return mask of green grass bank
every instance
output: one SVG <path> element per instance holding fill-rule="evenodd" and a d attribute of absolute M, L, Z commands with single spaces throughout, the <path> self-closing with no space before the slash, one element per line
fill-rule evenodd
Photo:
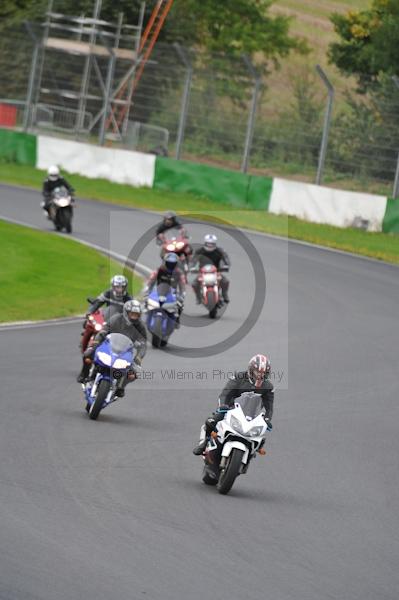
<path fill-rule="evenodd" d="M 292 217 L 277 216 L 261 210 L 237 210 L 226 204 L 218 203 L 216 204 L 205 198 L 146 188 L 134 188 L 130 186 L 113 183 L 107 180 L 93 180 L 77 175 L 68 175 L 69 179 L 77 191 L 77 198 L 81 197 L 125 206 L 157 211 L 172 209 L 181 213 L 200 214 L 201 218 L 212 220 L 213 213 L 218 215 L 235 226 L 300 240 L 358 254 L 393 263 L 399 264 L 399 236 L 391 234 L 366 232 L 355 229 L 344 229 L 326 225 L 321 225 L 305 222 Z M 45 173 L 32 167 L 10 164 L 0 164 L 0 182 L 40 189 Z"/>
<path fill-rule="evenodd" d="M 0 220 L 0 246 L 2 259 L 0 265 L 0 322 L 27 320 L 36 320 L 63 317 L 84 313 L 87 307 L 86 297 L 97 295 L 109 285 L 110 276 L 123 270 L 119 264 L 76 242 L 58 235 L 34 230 L 5 222 Z M 129 272 L 129 289 L 136 293 L 142 288 L 142 280 Z"/>

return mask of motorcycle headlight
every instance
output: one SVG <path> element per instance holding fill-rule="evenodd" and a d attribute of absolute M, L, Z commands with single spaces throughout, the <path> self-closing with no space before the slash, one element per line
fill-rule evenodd
<path fill-rule="evenodd" d="M 160 303 L 150 298 L 148 300 L 148 308 L 158 308 Z"/>
<path fill-rule="evenodd" d="M 102 327 L 102 325 L 98 323 L 96 323 L 94 328 L 95 328 L 96 331 L 101 331 Z"/>
<path fill-rule="evenodd" d="M 261 436 L 264 430 L 264 426 L 256 426 L 252 428 L 247 432 L 248 437 L 249 436 L 252 437 Z"/>
<path fill-rule="evenodd" d="M 102 363 L 108 366 L 112 365 L 111 364 L 111 356 L 105 352 L 99 351 L 97 354 L 97 356 Z"/>
<path fill-rule="evenodd" d="M 129 362 L 123 359 L 119 359 L 119 358 L 115 360 L 113 364 L 113 368 L 118 369 L 126 369 L 130 364 Z"/>
<path fill-rule="evenodd" d="M 234 429 L 241 434 L 243 434 L 243 430 L 240 422 L 236 417 L 232 415 L 230 418 L 230 423 L 233 428 Z"/>

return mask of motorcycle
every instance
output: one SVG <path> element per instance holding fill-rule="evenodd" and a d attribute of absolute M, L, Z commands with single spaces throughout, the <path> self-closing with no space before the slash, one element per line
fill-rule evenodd
<path fill-rule="evenodd" d="M 208 311 L 210 319 L 216 318 L 218 310 L 224 305 L 222 298 L 221 281 L 222 277 L 221 272 L 230 270 L 226 267 L 221 267 L 218 272 L 217 268 L 212 264 L 203 265 L 199 270 L 191 267 L 190 272 L 195 273 L 199 273 L 198 279 L 201 289 L 201 301 L 202 303 Z"/>
<path fill-rule="evenodd" d="M 192 249 L 189 243 L 189 237 L 184 229 L 178 231 L 179 235 L 167 239 L 164 234 L 160 234 L 159 239 L 162 244 L 160 255 L 162 259 L 165 254 L 171 252 L 176 254 L 179 259 L 180 266 L 186 275 L 187 275 L 189 268 L 189 263 L 192 253 Z"/>
<path fill-rule="evenodd" d="M 152 336 L 152 344 L 154 348 L 165 347 L 168 341 L 176 326 L 176 321 L 178 314 L 177 300 L 175 291 L 168 285 L 164 283 L 154 287 L 149 296 L 146 303 L 147 317 L 147 328 Z"/>
<path fill-rule="evenodd" d="M 54 189 L 52 193 L 51 200 L 48 210 L 48 215 L 54 224 L 56 231 L 62 231 L 63 228 L 68 233 L 72 233 L 72 221 L 73 213 L 72 198 L 69 192 L 63 185 Z"/>
<path fill-rule="evenodd" d="M 100 411 L 108 406 L 117 399 L 116 392 L 118 385 L 123 377 L 132 378 L 131 374 L 133 364 L 135 371 L 139 369 L 138 365 L 134 365 L 134 359 L 137 353 L 133 343 L 127 336 L 117 333 L 111 333 L 106 336 L 104 341 L 96 348 L 88 381 L 82 384 L 83 389 L 86 402 L 86 410 L 91 420 L 96 420 L 99 415 Z"/>
<path fill-rule="evenodd" d="M 106 322 L 103 312 L 99 309 L 94 312 L 88 315 L 84 323 L 84 329 L 81 335 L 81 340 L 80 344 L 81 352 L 84 353 L 87 348 L 89 344 L 98 333 L 103 329 Z M 87 300 L 91 305 L 94 300 L 93 298 L 87 298 Z"/>
<path fill-rule="evenodd" d="M 242 474 L 246 474 L 250 463 L 258 453 L 262 455 L 267 454 L 263 448 L 267 431 L 269 430 L 267 422 L 264 417 L 265 412 L 260 395 L 253 392 L 246 392 L 235 400 L 234 408 L 227 410 L 224 419 L 218 422 L 216 426 L 217 430 L 209 440 L 203 456 L 204 464 L 202 480 L 207 485 L 216 486 L 219 493 L 225 495 L 230 491 L 237 477 Z"/>

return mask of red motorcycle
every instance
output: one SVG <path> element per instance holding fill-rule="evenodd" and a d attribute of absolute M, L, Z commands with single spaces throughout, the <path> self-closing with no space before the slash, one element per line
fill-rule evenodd
<path fill-rule="evenodd" d="M 160 255 L 162 259 L 165 254 L 170 252 L 174 253 L 178 256 L 180 264 L 186 275 L 188 271 L 188 266 L 192 253 L 192 249 L 189 243 L 189 237 L 184 229 L 179 229 L 177 235 L 170 238 L 166 238 L 165 234 L 160 234 L 157 239 L 157 243 L 162 245 Z"/>
<path fill-rule="evenodd" d="M 219 272 L 213 264 L 207 264 L 200 268 L 198 279 L 201 287 L 201 299 L 202 303 L 208 311 L 210 318 L 216 318 L 218 309 L 224 305 L 222 298 L 222 292 L 220 283 L 222 278 L 221 271 L 228 271 L 228 268 L 221 268 Z M 190 269 L 191 272 L 198 273 L 198 269 Z"/>
<path fill-rule="evenodd" d="M 99 308 L 98 310 L 88 316 L 85 322 L 80 345 L 81 351 L 83 354 L 90 343 L 94 338 L 103 328 L 106 322 L 102 312 Z"/>

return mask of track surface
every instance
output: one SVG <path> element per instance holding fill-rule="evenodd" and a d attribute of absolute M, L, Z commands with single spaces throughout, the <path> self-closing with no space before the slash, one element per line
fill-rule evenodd
<path fill-rule="evenodd" d="M 397 600 L 399 587 L 398 374 L 398 326 L 399 272 L 398 268 L 256 235 L 249 235 L 266 265 L 267 291 L 265 306 L 253 331 L 236 346 L 214 356 L 193 359 L 176 357 L 172 352 L 149 351 L 144 364 L 153 379 L 132 384 L 125 398 L 105 411 L 95 423 L 87 419 L 77 383 L 79 323 L 0 331 L 1 418 L 0 423 L 0 600 L 137 600 L 259 599 L 282 600 Z M 224 498 L 200 482 L 201 460 L 190 454 L 202 421 L 212 409 L 224 380 L 211 372 L 243 368 L 247 357 L 258 351 L 270 352 L 274 369 L 284 371 L 275 404 L 274 431 L 267 444 L 269 455 L 254 462 L 247 476 L 238 479 L 230 495 Z M 124 253 L 144 230 L 157 222 L 157 215 L 130 211 L 131 218 L 104 204 L 79 201 L 74 236 L 96 243 Z M 233 258 L 231 303 L 223 318 L 211 327 L 182 327 L 172 342 L 204 345 L 222 340 L 241 323 L 255 283 L 239 247 L 223 233 L 220 237 Z M 0 185 L 0 214 L 50 229 L 38 208 L 39 194 Z M 183 381 L 163 376 L 160 369 L 204 370 L 206 381 Z M 158 250 L 151 244 L 143 253 L 142 262 L 156 266 Z M 187 309 L 201 325 L 209 322 L 189 299 Z"/>

